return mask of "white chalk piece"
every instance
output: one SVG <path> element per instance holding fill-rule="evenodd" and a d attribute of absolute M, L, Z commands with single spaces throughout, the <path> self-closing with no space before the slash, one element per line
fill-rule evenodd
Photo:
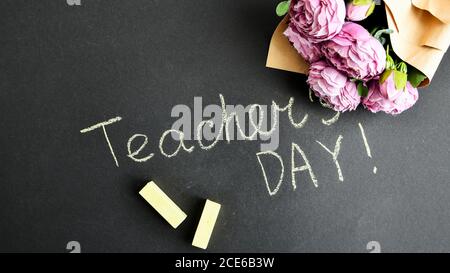
<path fill-rule="evenodd" d="M 139 193 L 173 228 L 176 228 L 184 221 L 187 216 L 158 186 L 152 181 L 151 181 L 142 188 Z"/>
<path fill-rule="evenodd" d="M 199 248 L 206 249 L 208 245 L 212 232 L 220 210 L 221 205 L 208 199 L 207 199 L 201 215 L 200 220 L 195 233 L 192 245 Z"/>

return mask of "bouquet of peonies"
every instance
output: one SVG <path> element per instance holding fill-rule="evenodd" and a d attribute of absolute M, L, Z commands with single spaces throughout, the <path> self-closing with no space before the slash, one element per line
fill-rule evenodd
<path fill-rule="evenodd" d="M 287 26 L 282 33 L 306 63 L 308 76 L 307 82 L 312 92 L 322 101 L 336 111 L 343 112 L 355 110 L 361 103 L 365 109 L 375 113 L 381 111 L 395 116 L 410 108 L 417 102 L 419 95 L 417 88 L 427 77 L 417 69 L 400 59 L 393 51 L 389 35 L 394 31 L 388 28 L 386 21 L 377 14 L 375 20 L 365 20 L 378 9 L 382 6 L 374 0 L 297 0 L 290 0 L 279 3 L 276 10 L 279 17 L 287 14 L 286 19 Z"/>

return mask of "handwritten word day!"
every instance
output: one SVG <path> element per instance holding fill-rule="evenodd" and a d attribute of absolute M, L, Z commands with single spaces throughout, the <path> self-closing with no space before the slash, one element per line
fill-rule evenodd
<path fill-rule="evenodd" d="M 253 141 L 258 137 L 268 139 L 279 133 L 279 113 L 287 112 L 288 119 L 291 125 L 297 129 L 303 128 L 309 119 L 306 113 L 301 120 L 295 121 L 292 114 L 295 99 L 291 97 L 287 105 L 280 107 L 276 102 L 272 101 L 271 110 L 271 126 L 268 130 L 267 123 L 264 119 L 266 107 L 256 104 L 249 105 L 248 109 L 249 123 L 250 127 L 247 134 L 243 129 L 237 113 L 228 111 L 224 96 L 219 94 L 220 102 L 218 120 L 211 119 L 199 121 L 194 139 L 198 145 L 191 145 L 187 143 L 191 138 L 185 129 L 191 127 L 177 121 L 178 129 L 171 128 L 162 133 L 159 142 L 159 153 L 168 159 L 176 156 L 182 151 L 190 154 L 196 147 L 205 151 L 213 149 L 222 139 L 230 143 L 234 136 L 234 127 L 237 127 L 238 139 Z M 285 171 L 284 159 L 274 150 L 266 150 L 261 146 L 262 150 L 255 155 L 261 169 L 261 172 L 269 195 L 275 195 L 283 182 Z M 305 172 L 315 187 L 319 186 L 317 177 L 307 155 L 297 143 L 291 142 L 291 181 L 293 189 L 296 190 L 296 173 Z M 152 153 L 143 155 L 142 150 L 148 145 L 148 137 L 144 134 L 134 134 L 127 140 L 127 157 L 136 162 L 145 162 L 153 158 L 156 154 Z M 103 135 L 116 166 L 120 167 L 112 144 L 108 136 L 109 126 L 121 121 L 122 117 L 118 116 L 80 130 L 82 134 L 102 129 Z M 345 181 L 339 161 L 339 155 L 343 136 L 338 134 L 333 148 L 328 147 L 316 139 L 316 143 L 330 155 L 330 160 L 334 163 L 339 181 Z M 278 160 L 280 168 L 280 175 L 275 187 L 271 187 L 266 172 L 263 162 L 263 157 L 272 157 Z M 358 125 L 367 154 L 371 158 L 371 151 L 362 124 Z M 329 120 L 322 119 L 322 123 L 326 126 L 330 126 L 338 120 L 339 112 Z M 168 141 L 174 141 L 178 143 L 175 150 L 167 151 L 164 144 Z M 206 129 L 216 128 L 214 136 L 206 139 L 202 136 Z M 375 175 L 378 169 L 374 167 L 373 172 Z"/>

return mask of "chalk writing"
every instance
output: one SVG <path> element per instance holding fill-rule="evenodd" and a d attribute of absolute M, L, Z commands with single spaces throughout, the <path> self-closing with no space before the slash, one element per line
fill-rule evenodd
<path fill-rule="evenodd" d="M 318 187 L 318 182 L 309 162 L 304 152 L 296 143 L 292 143 L 291 148 L 291 171 L 292 185 L 294 190 L 295 190 L 297 185 L 296 184 L 295 174 L 296 172 L 308 170 L 309 175 L 315 187 Z M 296 167 L 295 160 L 295 151 L 299 152 L 305 164 L 299 167 Z"/>
<path fill-rule="evenodd" d="M 145 162 L 154 156 L 154 153 L 150 153 L 148 156 L 141 158 L 136 158 L 136 157 L 148 143 L 148 138 L 146 135 L 140 134 L 135 134 L 129 139 L 127 143 L 128 157 L 137 162 Z M 132 153 L 131 148 L 132 142 L 138 137 L 142 137 L 144 138 L 144 142 L 141 145 L 137 150 L 133 152 Z"/>
<path fill-rule="evenodd" d="M 176 130 L 171 129 L 166 131 L 162 134 L 162 135 L 159 142 L 159 147 L 161 154 L 169 158 L 177 155 L 180 149 L 183 148 L 183 150 L 189 153 L 190 153 L 194 150 L 194 146 L 192 146 L 189 148 L 186 147 L 184 141 L 184 133 Z M 175 133 L 179 135 L 179 144 L 177 148 L 173 153 L 169 154 L 166 153 L 163 148 L 163 144 L 166 137 L 171 133 Z"/>
<path fill-rule="evenodd" d="M 107 142 L 109 148 L 114 160 L 117 167 L 119 167 L 119 165 L 118 161 L 116 157 L 107 133 L 105 126 L 112 124 L 121 120 L 122 118 L 118 116 L 118 117 L 113 118 L 103 122 L 98 123 L 87 128 L 80 130 L 80 133 L 84 134 L 85 133 L 92 131 L 96 129 L 101 128 L 103 129 L 104 136 Z"/>
<path fill-rule="evenodd" d="M 238 140 L 256 141 L 258 136 L 273 137 L 279 133 L 279 113 L 287 112 L 289 122 L 293 128 L 298 129 L 304 128 L 308 121 L 309 116 L 306 112 L 299 121 L 294 120 L 293 114 L 294 98 L 290 98 L 288 103 L 282 107 L 273 100 L 271 104 L 271 125 L 268 129 L 266 114 L 267 106 L 256 104 L 252 104 L 244 108 L 243 106 L 235 107 L 226 104 L 224 96 L 219 93 L 220 106 L 214 107 L 207 107 L 206 116 L 212 117 L 211 113 L 214 111 L 219 114 L 210 119 L 202 120 L 205 115 L 194 111 L 197 126 L 195 139 L 200 149 L 205 151 L 213 149 L 222 139 L 228 144 L 234 137 L 233 129 L 236 125 Z M 275 150 L 263 150 L 255 154 L 261 170 L 265 185 L 270 196 L 277 194 L 283 182 L 285 170 L 283 159 Z M 186 145 L 187 138 L 184 132 L 176 129 L 172 128 L 163 132 L 159 140 L 159 154 L 167 159 L 177 156 L 181 150 L 191 154 L 195 147 Z M 319 187 L 319 183 L 311 164 L 304 150 L 296 142 L 291 142 L 291 149 L 290 168 L 292 189 L 297 190 L 296 176 L 301 172 L 306 172 L 315 188 Z M 146 134 L 133 134 L 126 143 L 127 151 L 127 157 L 136 162 L 141 163 L 146 162 L 155 157 L 156 153 L 148 152 L 143 155 L 143 150 L 147 147 L 149 142 Z M 120 166 L 108 135 L 106 127 L 122 120 L 120 116 L 110 119 L 80 130 L 82 134 L 101 128 L 108 147 L 116 166 Z M 337 171 L 339 181 L 344 181 L 343 171 L 338 158 L 341 150 L 343 136 L 339 135 L 332 150 L 320 141 L 316 141 L 331 157 Z M 279 163 L 279 175 L 274 187 L 270 186 L 268 174 L 262 159 L 271 157 L 276 158 Z M 177 109 L 171 112 L 172 117 L 188 116 L 190 120 L 190 109 L 181 105 L 177 105 Z M 362 124 L 358 124 L 368 157 L 373 158 Z M 340 115 L 336 114 L 329 120 L 322 119 L 322 123 L 329 126 L 337 122 Z M 174 151 L 168 151 L 166 143 L 169 137 L 178 144 Z M 178 119 L 175 123 L 177 127 L 190 128 L 190 121 Z M 242 126 L 246 126 L 244 110 L 248 111 L 249 119 L 248 135 Z M 212 127 L 216 130 L 209 138 L 204 138 L 205 128 L 212 132 Z M 201 104 L 201 98 L 196 97 L 193 105 Z M 373 167 L 373 173 L 377 174 L 377 167 Z M 329 107 L 322 101 L 323 107 Z M 274 142 L 278 148 L 278 140 Z"/>
<path fill-rule="evenodd" d="M 335 147 L 333 152 L 328 149 L 325 145 L 320 142 L 316 140 L 316 142 L 324 148 L 328 153 L 332 155 L 333 162 L 335 163 L 337 169 L 339 181 L 344 181 L 344 177 L 343 177 L 342 173 L 338 159 L 337 160 L 340 150 L 341 142 L 343 137 L 340 134 L 336 142 Z"/>
<path fill-rule="evenodd" d="M 369 158 L 372 158 L 371 150 L 369 145 L 368 142 L 367 137 L 366 137 L 364 129 L 361 123 L 358 123 L 359 128 L 362 136 L 364 145 L 366 150 L 366 152 Z M 374 174 L 378 173 L 377 172 L 377 168 L 378 167 L 374 166 L 373 171 Z"/>
<path fill-rule="evenodd" d="M 260 152 L 255 155 L 257 155 L 257 159 L 262 170 L 263 176 L 269 195 L 275 195 L 278 191 L 283 181 L 284 173 L 284 166 L 282 158 L 275 152 L 271 151 L 267 151 L 263 152 Z M 281 173 L 277 184 L 274 190 L 271 190 L 265 170 L 260 157 L 262 155 L 271 155 L 277 158 L 280 163 L 281 169 Z"/>

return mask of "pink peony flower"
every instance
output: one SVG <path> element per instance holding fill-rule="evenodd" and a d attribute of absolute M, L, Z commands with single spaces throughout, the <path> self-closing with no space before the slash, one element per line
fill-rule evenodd
<path fill-rule="evenodd" d="M 361 21 L 367 18 L 373 11 L 375 7 L 375 2 L 373 1 L 367 1 L 370 3 L 363 5 L 356 5 L 353 0 L 347 4 L 347 19 L 351 21 Z"/>
<path fill-rule="evenodd" d="M 418 90 L 412 86 L 408 81 L 404 90 L 397 90 L 394 83 L 393 74 L 391 74 L 381 85 L 378 80 L 374 80 L 370 81 L 368 85 L 369 89 L 368 95 L 364 98 L 362 102 L 365 108 L 374 113 L 381 111 L 393 115 L 397 115 L 410 108 L 415 104 L 419 97 Z"/>
<path fill-rule="evenodd" d="M 344 0 L 292 0 L 291 3 L 289 13 L 290 17 L 290 21 L 297 30 L 304 35 L 304 37 L 315 43 L 331 39 L 333 37 L 339 33 L 344 23 L 345 17 L 345 5 Z"/>
<path fill-rule="evenodd" d="M 349 22 L 344 24 L 341 32 L 329 41 L 325 42 L 322 48 L 325 57 L 335 66 L 340 70 L 346 72 L 348 76 L 365 81 L 369 80 L 379 75 L 384 71 L 386 64 L 386 53 L 381 43 L 376 39 L 363 27 L 355 23 Z"/>
<path fill-rule="evenodd" d="M 298 30 L 290 24 L 284 33 L 284 34 L 289 40 L 293 45 L 298 52 L 307 62 L 311 63 L 316 61 L 320 59 L 323 55 L 321 51 L 320 44 L 315 44 L 310 42 L 298 32 Z"/>
<path fill-rule="evenodd" d="M 311 64 L 307 82 L 309 84 L 315 95 L 327 103 L 336 111 L 342 112 L 355 110 L 360 103 L 361 99 L 357 90 L 356 84 L 348 79 L 348 77 L 323 60 Z"/>

